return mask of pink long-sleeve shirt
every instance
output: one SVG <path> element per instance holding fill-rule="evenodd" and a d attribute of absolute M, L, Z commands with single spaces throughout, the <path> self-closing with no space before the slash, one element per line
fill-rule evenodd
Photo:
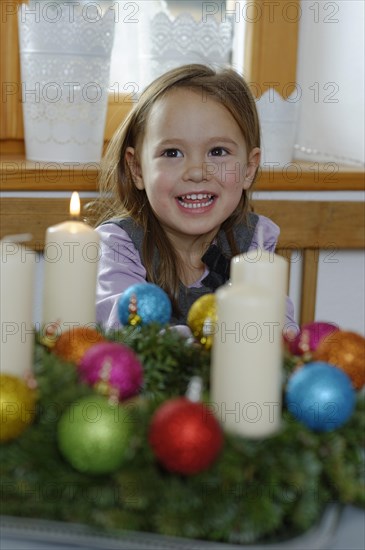
<path fill-rule="evenodd" d="M 98 323 L 108 330 L 120 328 L 120 323 L 118 315 L 118 301 L 121 294 L 132 284 L 146 282 L 146 271 L 143 265 L 139 254 L 127 232 L 114 223 L 105 223 L 96 229 L 100 236 L 101 242 L 101 250 L 98 275 L 96 310 Z M 263 239 L 263 247 L 266 251 L 274 252 L 280 232 L 279 227 L 267 217 L 260 215 L 255 230 L 249 250 L 258 248 L 258 236 L 261 232 Z M 297 325 L 294 319 L 294 308 L 291 300 L 287 297 L 286 316 L 286 325 L 295 330 Z M 201 277 L 189 287 L 202 287 L 202 280 L 210 273 L 207 266 Z"/>

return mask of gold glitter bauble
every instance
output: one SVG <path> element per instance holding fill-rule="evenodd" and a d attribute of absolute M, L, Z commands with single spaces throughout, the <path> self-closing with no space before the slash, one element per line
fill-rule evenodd
<path fill-rule="evenodd" d="M 194 302 L 189 311 L 187 319 L 187 323 L 195 338 L 199 340 L 202 345 L 207 349 L 211 348 L 213 343 L 214 333 L 216 332 L 217 322 L 216 300 L 214 294 L 207 294 L 202 296 Z"/>
<path fill-rule="evenodd" d="M 63 333 L 58 339 L 52 350 L 55 354 L 63 359 L 63 360 L 77 364 L 79 363 L 87 350 L 96 344 L 101 342 L 105 342 L 106 340 L 97 330 L 87 327 L 77 327 Z"/>
<path fill-rule="evenodd" d="M 365 339 L 360 335 L 353 332 L 341 331 L 336 331 L 325 338 L 318 346 L 313 355 L 314 360 L 319 360 L 327 362 L 340 368 L 349 376 L 355 389 L 361 389 L 365 383 Z"/>
<path fill-rule="evenodd" d="M 23 380 L 10 375 L 1 374 L 0 377 L 0 401 L 1 411 L 0 434 L 0 441 L 5 442 L 17 438 L 33 421 L 35 415 L 36 401 L 36 394 L 34 390 L 29 388 Z"/>

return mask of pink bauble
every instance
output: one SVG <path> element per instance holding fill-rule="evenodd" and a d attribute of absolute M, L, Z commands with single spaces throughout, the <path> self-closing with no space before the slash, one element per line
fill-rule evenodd
<path fill-rule="evenodd" d="M 326 337 L 339 330 L 339 327 L 333 323 L 325 322 L 312 322 L 303 325 L 297 335 L 291 339 L 286 336 L 286 341 L 290 352 L 294 355 L 300 356 L 306 353 L 310 353 L 316 350 L 320 342 Z"/>
<path fill-rule="evenodd" d="M 79 372 L 81 380 L 94 387 L 101 394 L 116 398 L 120 401 L 127 399 L 137 394 L 141 387 L 143 379 L 143 371 L 141 363 L 133 350 L 122 343 L 104 342 L 95 345 L 85 353 L 79 365 Z"/>

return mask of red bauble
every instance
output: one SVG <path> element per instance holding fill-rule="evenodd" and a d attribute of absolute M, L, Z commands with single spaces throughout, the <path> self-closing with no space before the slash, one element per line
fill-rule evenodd
<path fill-rule="evenodd" d="M 186 397 L 169 400 L 159 408 L 154 415 L 150 426 L 149 437 L 149 442 L 159 462 L 169 471 L 187 475 L 191 475 L 206 470 L 215 460 L 223 445 L 223 434 L 217 421 L 208 408 L 201 403 L 190 402 Z"/>

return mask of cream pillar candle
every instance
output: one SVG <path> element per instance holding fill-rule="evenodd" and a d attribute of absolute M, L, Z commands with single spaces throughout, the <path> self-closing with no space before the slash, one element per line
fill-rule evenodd
<path fill-rule="evenodd" d="M 284 297 L 287 295 L 288 279 L 288 262 L 284 258 L 273 252 L 263 250 L 262 241 L 263 241 L 262 232 L 259 232 L 259 244 L 258 248 L 236 256 L 232 259 L 230 269 L 230 276 L 232 285 L 238 284 L 242 282 L 256 284 L 268 289 L 276 295 L 282 308 L 280 323 L 282 333 L 285 329 L 285 322 L 286 300 Z"/>
<path fill-rule="evenodd" d="M 246 253 L 235 256 L 231 262 L 231 270 L 230 275 L 232 284 L 244 282 L 251 282 L 272 290 L 278 293 L 286 294 L 288 282 L 288 262 L 284 258 L 273 252 L 264 251 L 261 247 L 251 250 Z"/>
<path fill-rule="evenodd" d="M 264 250 L 263 243 L 264 243 L 263 228 L 261 225 L 258 229 L 258 247 L 247 252 L 236 256 L 232 259 L 230 267 L 230 276 L 232 284 L 243 282 L 251 282 L 275 291 L 277 293 L 287 293 L 288 277 L 288 262 L 282 257 L 273 252 Z"/>
<path fill-rule="evenodd" d="M 34 335 L 33 319 L 34 287 L 36 256 L 34 252 L 20 245 L 18 241 L 31 239 L 26 235 L 19 235 L 4 238 L 0 243 L 1 272 L 0 283 L 0 309 L 1 331 L 0 372 L 22 378 L 32 371 L 33 365 Z"/>
<path fill-rule="evenodd" d="M 276 433 L 280 429 L 281 417 L 282 351 L 282 338 L 279 326 L 282 315 L 282 303 L 273 292 L 252 283 L 241 283 L 221 287 L 216 293 L 218 323 L 216 329 L 212 354 L 211 383 L 211 405 L 225 431 L 245 437 L 252 438 L 266 437 Z"/>
<path fill-rule="evenodd" d="M 54 323 L 58 324 L 62 332 L 76 327 L 96 323 L 96 283 L 98 262 L 100 251 L 98 234 L 89 226 L 85 223 L 75 219 L 47 228 L 44 253 L 45 267 L 45 273 L 43 303 L 43 323 L 46 327 Z M 77 193 L 72 196 L 70 208 L 71 217 L 78 216 L 80 209 L 80 202 Z"/>

